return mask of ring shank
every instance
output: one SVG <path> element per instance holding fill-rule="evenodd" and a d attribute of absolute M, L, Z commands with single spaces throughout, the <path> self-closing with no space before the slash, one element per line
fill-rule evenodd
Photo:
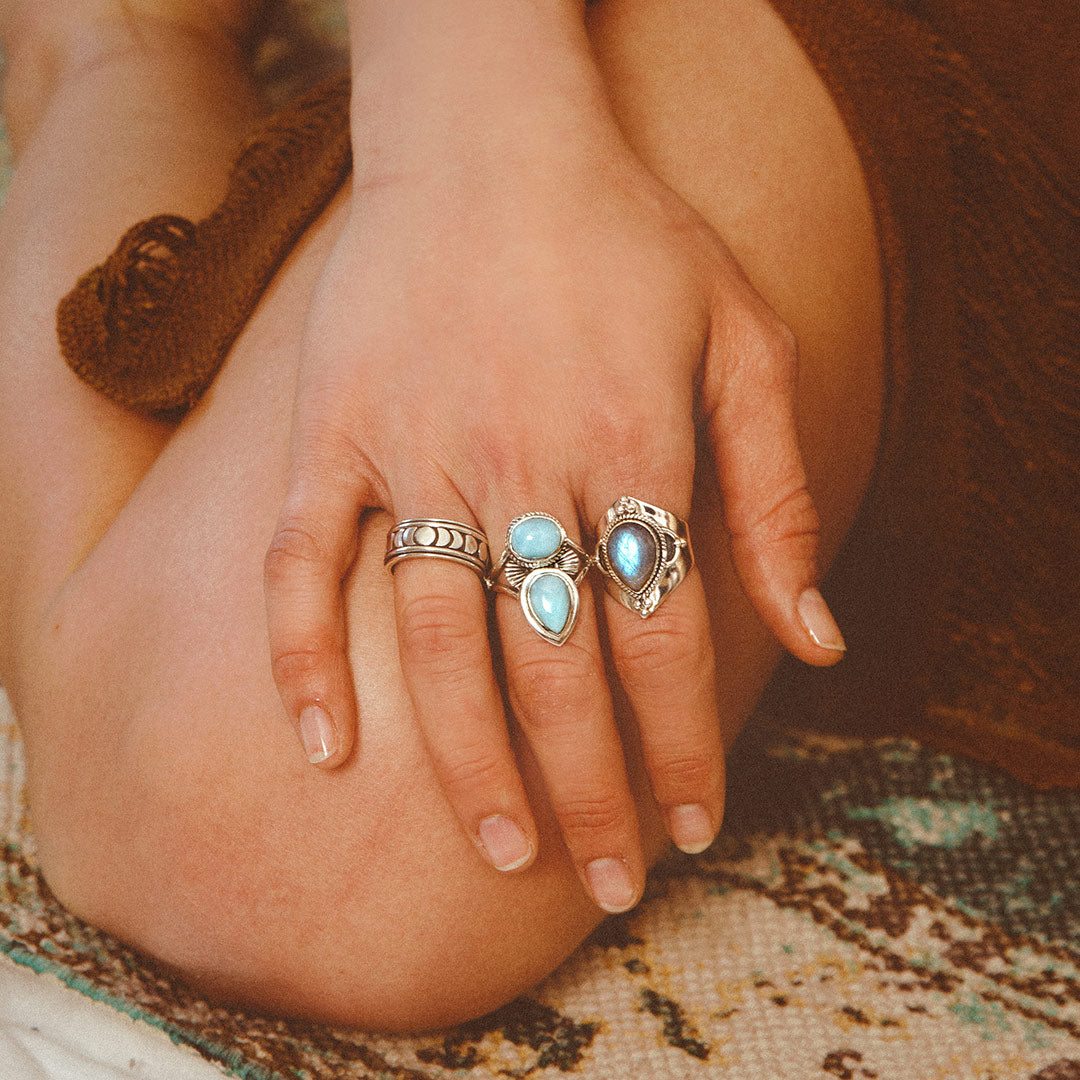
<path fill-rule="evenodd" d="M 436 558 L 456 562 L 466 566 L 486 582 L 490 566 L 489 542 L 482 532 L 464 523 L 441 519 L 410 519 L 397 523 L 387 535 L 387 548 L 383 565 L 392 573 L 397 563 L 408 558 Z"/>

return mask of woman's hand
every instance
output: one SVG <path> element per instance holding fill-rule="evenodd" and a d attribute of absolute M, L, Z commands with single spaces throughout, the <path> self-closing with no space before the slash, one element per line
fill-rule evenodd
<path fill-rule="evenodd" d="M 265 569 L 274 678 L 312 760 L 333 767 L 350 753 L 356 720 L 341 592 L 365 507 L 385 507 L 395 519 L 442 517 L 485 531 L 497 557 L 512 518 L 533 510 L 553 515 L 588 551 L 595 523 L 619 496 L 631 495 L 689 518 L 698 422 L 714 451 L 736 567 L 759 613 L 787 647 L 810 663 L 831 663 L 844 646 L 814 587 L 817 523 L 798 450 L 794 418 L 795 348 L 791 335 L 744 278 L 716 235 L 632 155 L 606 108 L 601 85 L 578 42 L 549 64 L 506 49 L 476 70 L 444 62 L 453 45 L 443 35 L 434 62 L 394 93 L 393 65 L 372 62 L 354 88 L 355 169 L 349 222 L 329 259 L 312 305 L 295 404 L 292 479 Z M 537 851 L 537 832 L 512 750 L 488 641 L 485 592 L 477 577 L 442 559 L 408 559 L 394 571 L 402 668 L 445 792 L 476 846 L 501 870 L 527 866 Z M 645 867 L 605 669 L 592 591 L 583 585 L 577 626 L 562 648 L 543 640 L 527 626 L 518 602 L 499 597 L 495 607 L 511 707 L 536 759 L 571 857 L 594 900 L 609 912 L 630 907 L 640 895 Z M 699 851 L 713 839 L 722 816 L 723 770 L 709 626 L 701 577 L 693 572 L 647 620 L 604 598 L 609 649 L 636 716 L 653 792 L 676 844 Z"/>

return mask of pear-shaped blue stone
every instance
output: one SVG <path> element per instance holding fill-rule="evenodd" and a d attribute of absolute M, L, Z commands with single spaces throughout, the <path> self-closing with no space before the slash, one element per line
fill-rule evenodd
<path fill-rule="evenodd" d="M 524 518 L 512 529 L 509 540 L 510 546 L 514 554 L 524 559 L 535 560 L 548 558 L 557 552 L 562 542 L 562 535 L 558 524 L 550 518 L 539 515 Z"/>
<path fill-rule="evenodd" d="M 609 536 L 607 543 L 608 558 L 617 575 L 629 591 L 636 592 L 646 584 L 654 570 L 658 554 L 656 538 L 650 529 L 637 522 L 631 521 L 618 525 Z"/>
<path fill-rule="evenodd" d="M 569 589 L 565 581 L 558 575 L 551 573 L 537 574 L 529 586 L 527 596 L 529 607 L 540 623 L 554 634 L 560 634 L 565 627 L 571 611 L 571 599 Z"/>

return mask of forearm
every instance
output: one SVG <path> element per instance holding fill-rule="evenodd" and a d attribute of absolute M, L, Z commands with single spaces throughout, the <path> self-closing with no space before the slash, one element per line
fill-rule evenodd
<path fill-rule="evenodd" d="M 253 116 L 256 102 L 244 71 L 237 39 L 241 27 L 240 8 L 255 8 L 254 0 L 205 0 L 201 3 L 183 3 L 154 0 L 9 0 L 0 7 L 0 46 L 5 54 L 4 115 L 17 155 L 21 153 L 59 89 L 110 67 L 130 71 L 133 109 L 145 114 L 168 107 L 196 108 L 231 116 L 239 112 Z"/>

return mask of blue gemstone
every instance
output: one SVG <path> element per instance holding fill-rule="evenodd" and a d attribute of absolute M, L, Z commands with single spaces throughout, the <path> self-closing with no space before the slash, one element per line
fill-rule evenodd
<path fill-rule="evenodd" d="M 644 586 L 652 575 L 656 565 L 658 550 L 656 539 L 651 530 L 639 523 L 631 521 L 620 524 L 611 533 L 607 542 L 607 550 L 609 561 L 621 581 L 629 591 L 636 592 Z"/>
<path fill-rule="evenodd" d="M 562 535 L 559 525 L 550 518 L 538 515 L 528 517 L 517 524 L 511 532 L 509 542 L 513 553 L 524 559 L 535 560 L 548 558 L 557 552 L 562 542 Z"/>
<path fill-rule="evenodd" d="M 555 634 L 560 634 L 565 627 L 570 616 L 571 600 L 569 589 L 565 581 L 555 573 L 538 574 L 531 583 L 528 589 L 527 601 L 530 609 L 542 625 Z"/>

